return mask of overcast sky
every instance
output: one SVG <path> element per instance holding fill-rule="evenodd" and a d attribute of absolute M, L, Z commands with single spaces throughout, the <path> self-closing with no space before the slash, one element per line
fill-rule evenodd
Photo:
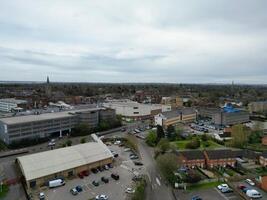
<path fill-rule="evenodd" d="M 45 81 L 48 74 L 51 81 L 104 82 L 165 82 L 188 83 L 229 83 L 233 80 L 237 83 L 267 83 L 267 0 L 261 0 L 166 0 L 75 0 L 0 0 L 0 80 L 29 81 Z"/>

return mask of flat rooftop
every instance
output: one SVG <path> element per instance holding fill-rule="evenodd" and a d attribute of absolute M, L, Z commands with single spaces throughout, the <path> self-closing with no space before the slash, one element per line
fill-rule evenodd
<path fill-rule="evenodd" d="M 13 98 L 6 98 L 4 99 L 0 99 L 0 102 L 11 103 L 20 104 L 24 104 L 28 102 L 25 100 L 21 100 Z"/>
<path fill-rule="evenodd" d="M 47 120 L 71 117 L 71 116 L 75 115 L 75 113 L 79 112 L 83 112 L 100 110 L 103 108 L 88 108 L 86 109 L 81 109 L 71 110 L 59 112 L 55 112 L 40 114 L 32 115 L 34 114 L 29 115 L 17 116 L 4 118 L 0 118 L 0 121 L 4 123 L 5 124 L 11 125 L 14 124 L 26 123 L 39 121 L 43 121 Z"/>
<path fill-rule="evenodd" d="M 105 144 L 95 136 L 92 136 L 95 141 L 83 144 L 47 151 L 19 157 L 17 159 L 20 165 L 22 173 L 27 181 L 36 179 L 63 171 L 68 170 L 81 166 L 92 163 L 111 158 L 114 156 L 112 154 Z"/>

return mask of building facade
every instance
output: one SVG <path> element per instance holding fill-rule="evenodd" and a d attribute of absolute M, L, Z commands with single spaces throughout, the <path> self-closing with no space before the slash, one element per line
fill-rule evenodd
<path fill-rule="evenodd" d="M 183 167 L 193 168 L 198 167 L 204 168 L 205 166 L 205 158 L 203 152 L 198 150 L 193 150 L 191 151 L 180 151 L 178 154 L 178 160 L 179 164 Z"/>
<path fill-rule="evenodd" d="M 185 108 L 183 109 L 179 109 L 171 111 L 165 112 L 163 112 L 155 116 L 154 119 L 155 125 L 159 125 L 165 128 L 166 128 L 171 125 L 175 125 L 181 123 L 181 122 L 185 123 L 190 122 L 194 122 L 196 119 L 196 111 L 193 109 L 189 108 Z"/>
<path fill-rule="evenodd" d="M 234 167 L 236 163 L 236 154 L 232 151 L 227 149 L 223 149 L 221 150 L 206 150 L 204 151 L 204 155 L 206 160 L 206 164 L 207 168 L 221 167 L 225 167 L 228 165 Z"/>
<path fill-rule="evenodd" d="M 213 123 L 217 125 L 223 125 L 223 126 L 239 124 L 243 123 L 248 122 L 250 121 L 249 117 L 249 113 L 245 111 L 232 112 L 228 112 L 222 111 L 213 115 L 212 118 Z"/>
<path fill-rule="evenodd" d="M 257 102 L 252 102 L 248 104 L 248 108 L 250 113 L 262 113 L 267 112 L 267 101 L 261 101 Z"/>
<path fill-rule="evenodd" d="M 12 98 L 9 98 L 5 99 L 0 99 L 0 111 L 5 112 L 9 112 L 22 110 L 26 109 L 27 103 L 28 102 L 24 100 L 20 100 Z"/>
<path fill-rule="evenodd" d="M 89 127 L 93 128 L 97 126 L 100 121 L 101 116 L 105 119 L 114 119 L 115 111 L 110 109 L 96 108 L 90 108 L 88 109 L 74 110 L 68 111 L 31 115 L 19 116 L 4 118 L 0 118 L 0 137 L 5 143 L 9 144 L 13 142 L 18 142 L 21 140 L 25 139 L 44 138 L 48 137 L 52 134 L 58 134 L 58 136 L 62 136 L 63 132 L 69 132 L 78 124 L 82 123 L 86 123 Z"/>
<path fill-rule="evenodd" d="M 29 189 L 47 185 L 48 182 L 54 179 L 61 178 L 67 178 L 77 176 L 80 172 L 87 171 L 97 167 L 106 165 L 113 162 L 113 155 L 103 142 L 96 136 L 96 135 L 92 134 L 93 142 L 62 148 L 57 149 L 23 156 L 17 158 L 16 161 L 27 188 Z"/>

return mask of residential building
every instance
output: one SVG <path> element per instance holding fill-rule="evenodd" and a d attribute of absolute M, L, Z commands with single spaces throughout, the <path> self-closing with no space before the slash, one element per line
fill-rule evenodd
<path fill-rule="evenodd" d="M 259 180 L 261 189 L 263 189 L 266 193 L 267 191 L 267 176 L 263 176 L 259 177 Z"/>
<path fill-rule="evenodd" d="M 178 161 L 181 166 L 186 167 L 192 168 L 197 167 L 205 168 L 205 157 L 202 151 L 197 150 L 193 150 L 191 151 L 179 151 L 178 154 Z"/>
<path fill-rule="evenodd" d="M 101 166 L 111 163 L 113 159 L 113 155 L 107 147 L 97 136 L 93 134 L 92 137 L 94 142 L 90 142 L 69 147 L 61 148 L 53 150 L 22 156 L 17 158 L 16 162 L 18 165 L 21 172 L 22 176 L 25 180 L 27 188 L 35 188 L 44 185 L 46 185 L 48 181 L 58 178 L 64 178 L 76 176 L 80 172 Z"/>
<path fill-rule="evenodd" d="M 28 102 L 24 100 L 20 100 L 12 98 L 7 98 L 5 99 L 0 99 L 0 112 L 3 111 L 1 112 L 5 112 L 20 111 L 26 109 L 27 103 Z"/>
<path fill-rule="evenodd" d="M 259 160 L 260 165 L 264 167 L 267 167 L 267 151 L 265 151 L 261 154 L 263 155 L 260 155 Z"/>
<path fill-rule="evenodd" d="M 133 101 L 131 101 L 127 99 L 123 99 L 119 100 L 113 100 L 107 101 L 103 103 L 103 107 L 108 108 L 114 109 L 115 110 L 117 115 L 121 115 L 126 118 L 135 119 L 149 119 L 154 117 L 152 116 L 157 115 L 157 114 L 162 112 L 171 110 L 171 106 L 156 104 L 144 104 Z"/>
<path fill-rule="evenodd" d="M 57 134 L 58 136 L 62 136 L 62 134 L 71 132 L 71 129 L 75 127 L 78 123 L 85 123 L 89 125 L 89 127 L 93 128 L 97 126 L 101 119 L 101 117 L 106 120 L 110 119 L 114 119 L 115 115 L 115 111 L 110 109 L 100 108 L 85 108 L 81 109 L 76 109 L 65 111 L 59 112 L 55 112 L 40 114 L 25 115 L 3 118 L 0 119 L 0 137 L 5 143 L 9 144 L 14 142 L 18 142 L 24 139 L 45 138 L 50 136 L 53 134 Z"/>
<path fill-rule="evenodd" d="M 206 161 L 206 164 L 207 168 L 220 167 L 225 167 L 228 165 L 234 167 L 236 163 L 236 154 L 231 150 L 226 149 L 223 149 L 219 150 L 205 150 L 204 153 Z"/>
<path fill-rule="evenodd" d="M 159 125 L 165 128 L 166 128 L 171 125 L 175 125 L 179 123 L 184 122 L 182 123 L 192 122 L 196 120 L 196 112 L 194 109 L 190 108 L 184 108 L 182 109 L 177 109 L 172 111 L 164 112 L 163 112 L 159 114 L 154 117 L 155 125 Z"/>
<path fill-rule="evenodd" d="M 181 107 L 183 107 L 183 103 L 184 103 L 182 98 L 178 96 L 173 96 L 171 97 L 162 97 L 161 104 L 166 105 L 170 105 L 172 108 L 173 109 Z"/>
<path fill-rule="evenodd" d="M 256 102 L 252 102 L 248 104 L 248 108 L 250 113 L 262 113 L 267 112 L 267 101 L 260 101 Z"/>
<path fill-rule="evenodd" d="M 262 141 L 262 145 L 267 145 L 267 135 L 264 135 L 261 140 Z"/>

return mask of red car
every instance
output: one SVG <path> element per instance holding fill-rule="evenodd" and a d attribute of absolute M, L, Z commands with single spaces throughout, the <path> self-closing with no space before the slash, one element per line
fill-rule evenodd
<path fill-rule="evenodd" d="M 84 176 L 82 172 L 80 172 L 79 174 L 78 172 L 78 177 L 82 179 L 84 178 Z"/>
<path fill-rule="evenodd" d="M 242 190 L 245 188 L 246 188 L 246 186 L 241 184 L 237 187 Z"/>
<path fill-rule="evenodd" d="M 86 170 L 81 172 L 83 175 L 84 176 L 89 176 L 89 172 L 90 171 Z"/>

